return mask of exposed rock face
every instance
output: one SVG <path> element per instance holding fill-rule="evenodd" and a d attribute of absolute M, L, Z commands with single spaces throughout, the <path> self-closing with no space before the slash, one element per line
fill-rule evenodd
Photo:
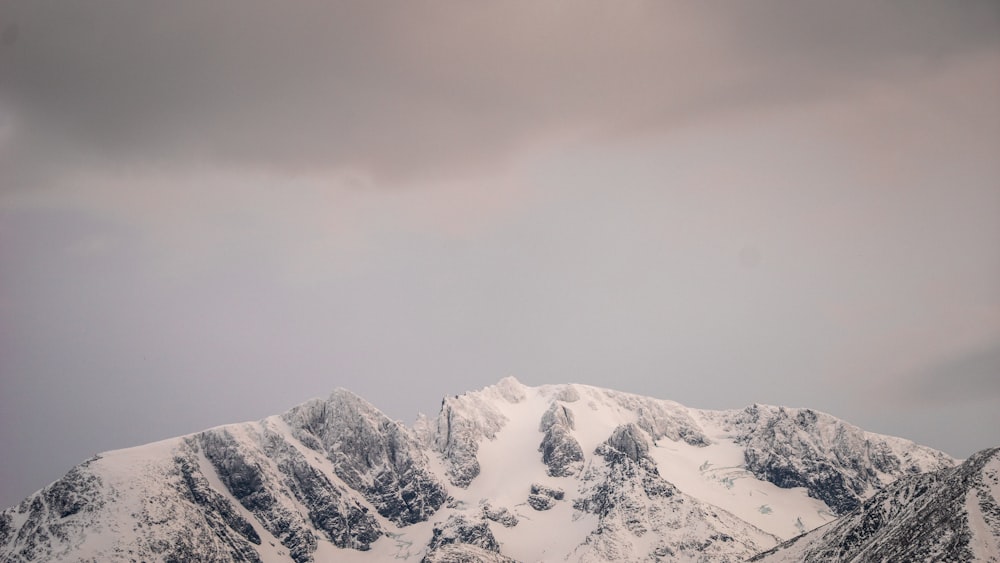
<path fill-rule="evenodd" d="M 519 563 L 514 559 L 510 558 L 499 553 L 492 552 L 473 545 L 457 544 L 448 544 L 440 547 L 427 554 L 421 561 L 421 563 Z"/>
<path fill-rule="evenodd" d="M 549 510 L 556 505 L 556 500 L 548 496 L 535 494 L 530 494 L 527 499 L 527 504 L 537 511 L 544 511 Z"/>
<path fill-rule="evenodd" d="M 443 525 L 435 526 L 431 540 L 428 545 L 428 553 L 422 561 L 426 563 L 442 563 L 487 562 L 506 563 L 515 561 L 500 554 L 500 544 L 493 535 L 486 521 L 482 519 L 471 521 L 461 516 L 452 516 Z"/>
<path fill-rule="evenodd" d="M 557 502 L 563 500 L 565 494 L 563 490 L 556 488 L 546 486 L 536 483 L 532 483 L 530 489 L 530 493 L 527 500 L 528 504 L 537 511 L 549 510 L 555 506 Z"/>
<path fill-rule="evenodd" d="M 0 552 L 0 560 L 21 561 L 43 560 L 49 557 L 71 553 L 75 537 L 85 531 L 87 520 L 80 517 L 100 511 L 105 505 L 102 480 L 89 470 L 89 465 L 100 458 L 95 458 L 72 469 L 63 478 L 21 502 L 19 506 L 3 512 L 0 516 L 0 543 L 5 549 Z M 15 518 L 21 522 L 20 526 L 15 527 Z"/>
<path fill-rule="evenodd" d="M 548 468 L 548 475 L 555 477 L 564 477 L 578 474 L 582 469 L 584 457 L 583 451 L 578 441 L 572 436 L 571 431 L 574 427 L 573 412 L 567 407 L 558 403 L 553 403 L 543 416 L 539 428 L 544 436 L 539 448 L 543 455 L 543 461 Z"/>
<path fill-rule="evenodd" d="M 699 426 L 684 407 L 676 403 L 633 395 L 612 392 L 611 396 L 622 408 L 634 413 L 636 418 L 635 424 L 649 435 L 653 441 L 665 438 L 674 441 L 681 441 L 694 446 L 705 446 L 710 442 Z"/>
<path fill-rule="evenodd" d="M 214 430 L 201 433 L 195 439 L 206 457 L 212 464 L 220 480 L 234 497 L 262 523 L 266 529 L 282 542 L 298 560 L 315 550 L 314 529 L 338 547 L 365 550 L 382 535 L 378 522 L 365 506 L 353 499 L 350 491 L 342 485 L 336 485 L 321 471 L 309 464 L 303 454 L 277 433 L 265 426 L 261 434 L 262 448 L 260 452 L 246 449 L 225 430 Z M 305 511 L 309 526 L 294 507 L 277 501 L 280 496 L 287 493 Z M 276 474 L 263 470 L 269 463 L 276 465 Z"/>
<path fill-rule="evenodd" d="M 496 522 L 508 528 L 518 525 L 519 519 L 505 507 L 493 507 L 489 502 L 482 504 L 483 517 L 491 521 Z"/>
<path fill-rule="evenodd" d="M 648 471 L 656 472 L 655 465 L 649 455 L 649 444 L 645 437 L 636 425 L 630 423 L 616 428 L 603 447 L 599 448 L 597 453 L 614 462 L 620 454 L 641 465 L 645 463 Z"/>
<path fill-rule="evenodd" d="M 891 482 L 901 474 L 914 474 L 951 466 L 953 460 L 940 452 L 911 444 L 905 449 L 895 447 L 883 437 L 871 434 L 828 415 L 807 409 L 792 409 L 755 405 L 745 409 L 733 419 L 739 431 L 737 441 L 745 446 L 745 461 L 747 469 L 760 478 L 784 488 L 805 487 L 811 496 L 823 501 L 839 516 L 858 507 L 865 496 Z"/>
<path fill-rule="evenodd" d="M 184 486 L 180 491 L 184 499 L 202 507 L 204 518 L 212 532 L 227 545 L 234 560 L 256 562 L 261 560 L 252 545 L 261 545 L 260 536 L 251 524 L 239 512 L 227 498 L 212 488 L 205 477 L 201 474 L 193 448 L 185 448 L 184 455 L 175 456 L 174 461 Z M 197 546 L 192 543 L 183 550 L 193 555 L 198 552 Z M 178 558 L 183 554 L 177 552 Z"/>
<path fill-rule="evenodd" d="M 649 445 L 643 431 L 633 424 L 618 426 L 612 434 L 595 452 L 604 459 L 605 464 L 592 466 L 584 476 L 584 483 L 590 483 L 585 495 L 575 501 L 574 506 L 577 510 L 598 515 L 599 526 L 572 555 L 578 561 L 653 560 L 675 559 L 698 561 L 741 561 L 774 541 L 773 537 L 727 513 L 683 494 L 674 486 L 660 477 L 654 462 L 648 455 Z M 641 552 L 635 552 L 638 545 L 644 546 Z"/>
<path fill-rule="evenodd" d="M 432 538 L 428 546 L 432 552 L 444 545 L 453 544 L 460 544 L 473 545 L 492 552 L 499 553 L 500 547 L 485 520 L 471 521 L 461 516 L 452 516 L 442 526 L 434 528 Z"/>
<path fill-rule="evenodd" d="M 575 430 L 574 416 L 571 409 L 554 401 L 549 408 L 543 415 L 539 425 L 539 432 L 547 432 L 552 428 L 557 426 L 567 431 Z"/>
<path fill-rule="evenodd" d="M 261 467 L 267 462 L 263 456 L 243 448 L 226 430 L 205 432 L 199 435 L 197 444 L 201 447 L 206 458 L 211 462 L 218 474 L 219 478 L 233 496 L 262 523 L 263 527 L 282 542 L 296 562 L 301 563 L 312 560 L 311 554 L 316 548 L 316 538 L 300 514 L 281 502 L 275 492 L 281 486 L 274 481 L 273 474 L 267 473 Z"/>
<path fill-rule="evenodd" d="M 400 525 L 410 524 L 425 520 L 445 502 L 448 494 L 427 466 L 428 461 L 418 442 L 409 430 L 387 417 L 364 400 L 344 390 L 337 390 L 325 401 L 311 401 L 293 409 L 282 417 L 291 429 L 293 435 L 304 445 L 325 455 L 332 465 L 337 476 L 351 488 L 361 492 L 381 515 Z"/>
<path fill-rule="evenodd" d="M 427 459 L 406 430 L 348 392 L 335 392 L 327 401 L 310 401 L 279 418 L 210 430 L 174 441 L 161 454 L 157 448 L 125 450 L 83 464 L 24 504 L 24 510 L 6 511 L 0 518 L 0 535 L 5 536 L 0 561 L 56 560 L 84 548 L 100 560 L 229 561 L 261 561 L 260 549 L 272 545 L 292 562 L 313 562 L 320 539 L 338 548 L 365 551 L 384 534 L 376 509 L 389 521 L 401 526 L 424 519 L 444 503 L 447 494 L 427 467 Z M 100 549 L 86 547 L 87 532 L 106 534 L 115 539 Z M 124 530 L 119 518 L 126 513 L 132 523 Z"/>
<path fill-rule="evenodd" d="M 355 499 L 345 487 L 336 485 L 321 471 L 308 463 L 304 455 L 276 433 L 265 432 L 265 453 L 277 463 L 277 468 L 283 477 L 282 484 L 285 489 L 291 492 L 296 501 L 306 510 L 308 518 L 314 528 L 323 533 L 332 544 L 341 548 L 349 548 L 363 551 L 369 549 L 371 544 L 384 535 L 377 520 L 368 508 Z"/>
<path fill-rule="evenodd" d="M 477 456 L 480 442 L 484 439 L 492 439 L 508 420 L 489 402 L 478 396 L 448 398 L 443 399 L 434 442 L 435 449 L 442 454 L 448 469 L 448 478 L 453 485 L 465 488 L 479 475 L 481 469 Z M 514 386 L 505 380 L 495 387 L 495 394 L 510 402 L 516 402 L 521 398 Z"/>
<path fill-rule="evenodd" d="M 633 423 L 617 427 L 610 437 L 598 447 L 594 453 L 603 457 L 609 470 L 605 478 L 605 483 L 595 489 L 594 494 L 578 501 L 577 508 L 589 512 L 606 515 L 618 508 L 617 500 L 622 500 L 620 487 L 616 487 L 613 481 L 617 480 L 638 481 L 646 498 L 670 498 L 679 492 L 673 485 L 659 478 L 655 463 L 648 455 L 649 445 L 639 429 Z M 639 523 L 635 520 L 632 525 Z"/>
<path fill-rule="evenodd" d="M 1000 559 L 1000 448 L 980 451 L 958 467 L 903 478 L 890 485 L 837 521 L 789 541 L 752 559 L 766 562 L 789 561 L 821 562 L 826 561 L 980 561 Z"/>
<path fill-rule="evenodd" d="M 995 452 L 975 457 L 955 471 L 948 456 L 900 439 L 871 434 L 815 411 L 756 406 L 739 411 L 703 411 L 660 400 L 581 385 L 526 387 L 510 377 L 491 387 L 446 399 L 437 418 L 422 418 L 416 431 L 408 429 L 349 392 L 337 390 L 327 399 L 309 401 L 284 414 L 97 456 L 0 515 L 0 562 L 174 561 L 297 563 L 346 559 L 354 561 L 649 561 L 654 560 L 741 561 L 807 529 L 832 521 L 835 510 L 846 516 L 766 557 L 886 559 L 987 560 L 1000 550 L 1000 481 Z"/>

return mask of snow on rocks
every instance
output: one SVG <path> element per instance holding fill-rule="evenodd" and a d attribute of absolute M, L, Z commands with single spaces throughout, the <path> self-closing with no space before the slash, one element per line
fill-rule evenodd
<path fill-rule="evenodd" d="M 555 401 L 543 416 L 538 430 L 545 434 L 538 449 L 543 455 L 542 460 L 548 468 L 548 475 L 555 477 L 565 477 L 578 474 L 582 470 L 584 457 L 583 451 L 578 441 L 572 436 L 571 432 L 574 428 L 574 416 L 571 409 Z"/>
<path fill-rule="evenodd" d="M 562 489 L 550 487 L 536 483 L 532 483 L 530 487 L 530 492 L 527 501 L 530 506 L 536 510 L 541 511 L 548 510 L 554 507 L 557 502 L 564 499 L 565 493 Z"/>
<path fill-rule="evenodd" d="M 1000 481 L 1000 447 L 977 453 L 957 467 L 901 478 L 861 504 L 841 519 L 791 540 L 751 560 L 764 562 L 879 561 L 994 561 L 1000 559 L 1000 499 L 997 494 L 997 486 Z"/>
<path fill-rule="evenodd" d="M 596 514 L 600 520 L 598 526 L 572 554 L 573 558 L 582 561 L 642 561 L 668 559 L 687 560 L 740 561 L 774 543 L 777 539 L 728 513 L 682 493 L 659 475 L 652 459 L 647 455 L 649 448 L 644 432 L 632 423 L 616 427 L 610 438 L 594 452 L 603 458 L 604 463 L 593 462 L 584 475 L 584 495 L 576 500 L 574 506 L 581 511 Z"/>
<path fill-rule="evenodd" d="M 445 502 L 447 494 L 442 484 L 429 468 L 426 454 L 411 431 L 382 413 L 369 403 L 343 389 L 335 391 L 326 401 L 314 400 L 294 408 L 282 417 L 294 436 L 305 446 L 326 456 L 332 464 L 337 476 L 374 506 L 379 514 L 399 525 L 411 524 L 425 520 Z"/>
<path fill-rule="evenodd" d="M 479 475 L 481 468 L 477 455 L 480 443 L 485 439 L 492 440 L 507 420 L 488 399 L 477 394 L 444 398 L 437 421 L 437 430 L 434 441 L 435 449 L 440 453 L 447 467 L 448 480 L 455 486 L 465 488 Z M 496 394 L 508 401 L 517 403 L 523 397 L 517 393 L 514 384 L 505 379 L 495 390 Z"/>
<path fill-rule="evenodd" d="M 754 405 L 736 413 L 731 420 L 738 430 L 737 442 L 745 447 L 745 466 L 755 476 L 783 488 L 805 487 L 811 497 L 821 500 L 837 515 L 843 515 L 857 507 L 868 496 L 901 476 L 951 467 L 955 461 L 943 453 L 900 439 L 867 432 L 829 415 L 811 410 Z"/>
<path fill-rule="evenodd" d="M 258 422 L 229 425 L 184 437 L 100 455 L 11 509 L 0 512 L 0 561 L 170 560 L 254 561 L 292 563 L 333 560 L 355 563 L 382 561 L 644 561 L 661 559 L 739 561 L 834 519 L 834 512 L 847 515 L 821 530 L 832 530 L 863 509 L 878 515 L 860 527 L 875 535 L 853 534 L 859 545 L 882 533 L 876 523 L 920 510 L 941 486 L 955 493 L 932 513 L 957 543 L 936 542 L 933 553 L 984 559 L 997 551 L 999 468 L 994 454 L 976 471 L 954 473 L 950 457 L 901 439 L 871 434 L 816 411 L 756 405 L 739 411 L 700 411 L 669 401 L 577 384 L 531 387 L 508 377 L 493 386 L 444 399 L 437 417 L 420 419 L 413 430 L 390 419 L 361 398 L 343 389 Z M 819 546 L 809 538 L 779 553 L 801 553 L 800 546 Z M 969 524 L 949 529 L 951 515 Z"/>
<path fill-rule="evenodd" d="M 488 502 L 482 502 L 482 513 L 484 518 L 498 523 L 505 527 L 510 528 L 518 525 L 519 519 L 505 507 L 494 507 Z"/>

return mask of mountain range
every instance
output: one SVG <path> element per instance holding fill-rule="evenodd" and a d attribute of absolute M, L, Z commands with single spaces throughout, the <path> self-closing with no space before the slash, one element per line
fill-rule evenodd
<path fill-rule="evenodd" d="M 907 440 L 868 432 L 832 416 L 814 410 L 758 405 L 724 411 L 689 408 L 675 402 L 578 384 L 531 387 L 509 377 L 485 389 L 445 398 L 436 417 L 419 417 L 411 427 L 392 419 L 344 388 L 259 421 L 228 425 L 150 444 L 98 454 L 0 515 L 0 562 L 44 561 L 361 562 L 388 561 L 462 562 L 467 561 L 1000 561 L 1000 448 L 982 451 L 963 461 Z"/>

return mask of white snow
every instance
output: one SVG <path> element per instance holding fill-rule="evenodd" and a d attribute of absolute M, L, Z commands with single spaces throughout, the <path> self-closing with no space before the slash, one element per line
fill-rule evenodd
<path fill-rule="evenodd" d="M 466 490 L 455 489 L 451 491 L 456 498 L 475 511 L 483 501 L 488 501 L 492 506 L 508 508 L 521 522 L 516 527 L 508 528 L 491 523 L 491 530 L 502 546 L 503 553 L 520 561 L 539 561 L 550 560 L 554 554 L 566 554 L 583 541 L 596 524 L 596 517 L 573 510 L 571 497 L 575 494 L 576 483 L 574 479 L 549 477 L 538 450 L 543 437 L 538 427 L 540 419 L 550 404 L 548 399 L 535 388 L 512 389 L 511 381 L 507 380 L 504 396 L 524 397 L 518 402 L 498 401 L 493 404 L 509 421 L 496 435 L 496 439 L 480 444 L 478 455 L 482 471 Z M 566 498 L 548 511 L 536 511 L 526 503 L 532 482 L 565 490 Z"/>
<path fill-rule="evenodd" d="M 984 480 L 982 484 L 983 490 L 976 487 L 971 488 L 968 492 L 965 499 L 965 508 L 972 537 L 969 543 L 977 561 L 986 561 L 995 562 L 1000 561 L 1000 537 L 998 537 L 1000 522 L 994 522 L 992 528 L 988 522 L 981 506 L 980 493 L 991 498 L 993 506 L 997 506 L 997 501 L 1000 497 L 1000 459 L 994 458 L 987 463 L 982 472 Z"/>
<path fill-rule="evenodd" d="M 687 494 L 723 509 L 751 524 L 782 539 L 790 539 L 806 530 L 813 529 L 835 518 L 824 502 L 808 497 L 805 488 L 781 488 L 755 477 L 744 468 L 743 448 L 732 441 L 732 436 L 711 419 L 694 411 L 695 417 L 712 443 L 703 447 L 662 439 L 650 452 L 662 476 Z"/>
<path fill-rule="evenodd" d="M 486 501 L 495 509 L 508 509 L 520 522 L 513 528 L 487 521 L 504 555 L 526 562 L 602 557 L 592 543 L 629 544 L 624 559 L 641 559 L 662 540 L 661 531 L 634 534 L 612 522 L 605 538 L 591 536 L 599 524 L 598 516 L 573 509 L 573 502 L 588 493 L 596 481 L 584 482 L 581 476 L 549 477 L 539 449 L 543 436 L 538 423 L 554 401 L 573 412 L 574 427 L 570 432 L 584 450 L 584 468 L 604 468 L 605 460 L 594 452 L 620 425 L 634 423 L 661 436 L 646 436 L 659 475 L 684 494 L 682 513 L 662 500 L 638 498 L 643 517 L 660 513 L 660 522 L 688 522 L 707 506 L 712 518 L 676 532 L 689 539 L 716 529 L 738 530 L 762 549 L 773 547 L 774 537 L 787 539 L 835 519 L 825 503 L 809 497 L 803 488 L 783 489 L 755 477 L 744 468 L 744 447 L 735 441 L 734 429 L 728 427 L 731 411 L 694 410 L 676 403 L 582 385 L 527 386 L 507 377 L 496 385 L 449 400 L 449 406 L 475 426 L 480 426 L 478 449 L 479 474 L 465 489 L 448 485 L 447 464 L 429 448 L 428 467 L 453 497 L 427 521 L 401 528 L 382 516 L 359 494 L 351 496 L 367 508 L 387 535 L 374 542 L 368 552 L 337 548 L 317 532 L 316 561 L 372 562 L 377 561 L 421 561 L 435 529 L 456 514 L 478 523 Z M 102 479 L 107 503 L 75 545 L 67 545 L 48 559 L 55 561 L 94 557 L 101 559 L 141 539 L 143 531 L 135 527 L 135 514 L 144 514 L 158 526 L 172 526 L 189 509 L 179 503 L 159 502 L 176 494 L 163 477 L 176 469 L 172 462 L 185 436 L 103 454 L 89 468 Z M 264 429 L 276 432 L 336 485 L 349 490 L 327 458 L 303 445 L 280 415 L 260 421 L 224 426 L 275 483 L 283 479 L 275 462 L 260 452 Z M 263 542 L 256 548 L 265 562 L 290 562 L 288 550 L 230 494 L 203 453 L 198 458 L 200 472 L 254 528 Z M 879 439 L 906 463 L 932 466 L 938 453 L 903 440 L 858 431 L 850 435 L 862 442 Z M 973 493 L 966 498 L 975 549 L 980 556 L 998 553 L 997 535 L 991 531 Z M 537 511 L 526 503 L 533 482 L 565 491 L 565 498 L 548 511 Z M 677 428 L 703 436 L 708 445 L 694 445 L 664 436 L 677 436 Z M 294 499 L 283 494 L 276 500 L 306 518 L 307 511 Z M 816 440 L 837 441 L 833 426 L 820 426 Z M 425 420 L 421 433 L 428 444 L 436 426 Z M 12 524 L 16 530 L 24 523 L 24 516 L 14 512 Z M 1000 484 L 993 480 L 992 498 L 1000 497 Z M 783 557 L 799 552 L 794 549 L 781 553 Z M 596 469 L 592 476 L 608 475 Z"/>

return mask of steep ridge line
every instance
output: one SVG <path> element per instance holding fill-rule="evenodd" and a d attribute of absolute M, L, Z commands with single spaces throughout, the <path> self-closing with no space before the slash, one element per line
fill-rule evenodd
<path fill-rule="evenodd" d="M 420 419 L 412 429 L 387 417 L 371 404 L 343 388 L 258 422 L 229 425 L 157 443 L 100 454 L 16 506 L 0 512 L 0 561 L 152 560 L 179 561 L 196 557 L 209 561 L 449 561 L 473 558 L 500 561 L 641 561 L 655 559 L 742 561 L 813 528 L 830 529 L 903 484 L 942 476 L 958 470 L 949 456 L 903 439 L 874 434 L 815 410 L 757 405 L 734 411 L 696 410 L 670 401 L 578 384 L 531 387 L 507 377 L 494 386 L 444 399 L 438 417 Z M 990 553 L 998 544 L 994 507 L 998 486 L 982 483 L 946 508 L 975 521 L 954 553 Z"/>

